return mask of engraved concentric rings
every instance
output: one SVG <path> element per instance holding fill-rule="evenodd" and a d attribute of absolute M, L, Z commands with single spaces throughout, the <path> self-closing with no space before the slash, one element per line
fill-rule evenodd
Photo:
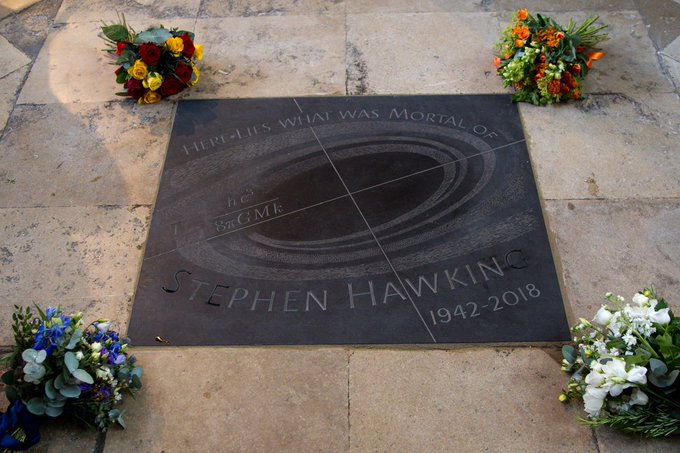
<path fill-rule="evenodd" d="M 325 152 L 307 128 L 274 134 L 253 144 L 232 147 L 227 152 L 215 153 L 193 161 L 176 172 L 167 171 L 170 184 L 165 193 L 176 198 L 174 212 L 158 212 L 159 219 L 166 215 L 183 226 L 174 236 L 174 248 L 189 262 L 217 272 L 240 277 L 283 280 L 321 280 L 381 274 L 386 272 L 383 257 L 366 225 L 348 229 L 341 219 L 327 214 L 323 208 L 348 201 L 351 193 L 375 234 L 396 263 L 405 268 L 452 258 L 497 242 L 501 233 L 505 240 L 522 235 L 534 227 L 531 212 L 514 211 L 512 216 L 490 223 L 487 216 L 512 206 L 521 192 L 514 187 L 522 184 L 520 165 L 510 153 L 501 155 L 473 133 L 439 126 L 400 124 L 397 133 L 388 121 L 369 123 L 324 124 L 313 128 Z M 280 223 L 295 215 L 306 215 L 307 231 L 304 237 L 296 236 L 294 228 L 281 228 Z M 251 187 L 268 188 L 251 192 L 245 209 L 229 209 L 229 199 Z M 305 193 L 305 182 L 320 176 L 328 179 L 312 193 Z M 201 189 L 183 197 L 181 187 L 187 187 L 187 179 L 200 181 Z M 504 172 L 506 184 L 492 187 L 488 184 L 496 172 Z M 365 184 L 357 169 L 382 178 Z M 385 209 L 380 204 L 390 198 L 397 208 Z M 214 212 L 207 208 L 218 205 L 225 206 L 224 212 Z M 329 158 L 338 170 L 342 183 L 331 170 Z"/>

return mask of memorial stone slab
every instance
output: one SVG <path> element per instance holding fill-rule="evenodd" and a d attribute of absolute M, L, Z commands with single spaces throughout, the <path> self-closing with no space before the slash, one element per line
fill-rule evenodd
<path fill-rule="evenodd" d="M 503 95 L 403 96 L 294 98 L 182 101 L 178 106 L 128 330 L 136 344 L 209 345 L 316 344 L 405 344 L 568 341 L 569 337 L 565 311 L 517 107 Z"/>

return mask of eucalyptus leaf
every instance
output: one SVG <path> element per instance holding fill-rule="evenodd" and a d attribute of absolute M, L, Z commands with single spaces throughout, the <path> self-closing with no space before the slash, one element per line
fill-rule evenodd
<path fill-rule="evenodd" d="M 167 29 L 161 28 L 154 28 L 138 34 L 135 38 L 135 44 L 152 43 L 159 45 L 163 45 L 168 39 L 172 38 L 171 34 Z"/>
<path fill-rule="evenodd" d="M 67 350 L 70 350 L 76 347 L 78 343 L 82 337 L 83 333 L 81 329 L 76 329 L 73 333 L 71 338 L 69 342 L 66 347 Z"/>
<path fill-rule="evenodd" d="M 46 406 L 43 398 L 35 397 L 26 403 L 27 408 L 32 414 L 37 415 L 41 415 L 45 414 Z"/>
<path fill-rule="evenodd" d="M 39 352 L 35 350 L 31 348 L 32 349 L 27 349 L 22 352 L 22 359 L 26 362 L 33 362 L 36 360 L 38 353 Z"/>
<path fill-rule="evenodd" d="M 663 361 L 653 358 L 649 360 L 649 362 L 651 374 L 657 376 L 661 376 L 665 374 L 668 370 L 666 365 Z"/>
<path fill-rule="evenodd" d="M 77 398 L 80 396 L 81 392 L 79 386 L 75 385 L 66 385 L 60 389 L 60 394 L 68 398 Z"/>
<path fill-rule="evenodd" d="M 66 398 L 61 395 L 57 395 L 60 397 L 57 399 L 47 401 L 47 406 L 50 407 L 63 407 L 66 403 L 67 398 Z"/>
<path fill-rule="evenodd" d="M 133 374 L 132 377 L 130 388 L 140 389 L 142 388 L 142 384 L 141 380 L 139 376 L 135 374 Z"/>
<path fill-rule="evenodd" d="M 45 393 L 48 398 L 48 399 L 53 400 L 57 398 L 58 393 L 54 386 L 54 381 L 55 380 L 51 379 L 46 382 L 45 387 Z"/>
<path fill-rule="evenodd" d="M 64 362 L 66 366 L 70 373 L 72 373 L 76 370 L 77 370 L 79 366 L 79 362 L 77 358 L 76 359 L 76 354 L 70 351 L 69 351 L 65 353 L 64 358 Z"/>
<path fill-rule="evenodd" d="M 55 389 L 59 390 L 60 389 L 65 385 L 65 382 L 62 374 L 60 374 L 55 378 L 54 383 L 54 385 Z"/>
<path fill-rule="evenodd" d="M 45 349 L 38 351 L 37 355 L 35 359 L 36 363 L 37 363 L 41 364 L 47 357 L 47 353 Z"/>
<path fill-rule="evenodd" d="M 63 409 L 64 408 L 60 407 L 47 406 L 45 409 L 45 414 L 51 417 L 55 418 L 59 416 L 63 413 Z"/>
<path fill-rule="evenodd" d="M 649 376 L 649 381 L 654 385 L 660 388 L 665 388 L 671 386 L 675 382 L 677 378 L 680 374 L 680 370 L 674 370 L 667 374 L 662 376 L 658 376 L 653 374 Z"/>
<path fill-rule="evenodd" d="M 576 360 L 577 359 L 577 355 L 576 351 L 574 347 L 570 345 L 563 346 L 562 353 L 562 354 L 564 358 L 569 364 L 573 364 Z"/>
<path fill-rule="evenodd" d="M 91 384 L 95 383 L 92 377 L 88 372 L 83 369 L 76 369 L 72 374 L 73 377 L 79 380 L 84 383 Z"/>
<path fill-rule="evenodd" d="M 123 416 L 121 413 L 116 419 L 117 423 L 124 429 L 126 429 L 126 426 L 124 421 Z"/>

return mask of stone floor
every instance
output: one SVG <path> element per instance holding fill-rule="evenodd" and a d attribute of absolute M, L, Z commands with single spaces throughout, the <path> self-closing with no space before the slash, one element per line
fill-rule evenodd
<path fill-rule="evenodd" d="M 201 83 L 184 97 L 195 99 L 272 96 L 461 93 L 505 93 L 491 63 L 490 49 L 514 10 L 520 6 L 555 16 L 559 21 L 584 17 L 585 7 L 610 25 L 611 40 L 603 45 L 606 54 L 588 78 L 588 100 L 545 109 L 521 104 L 520 109 L 570 317 L 592 316 L 606 290 L 629 296 L 650 282 L 678 308 L 680 299 L 680 160 L 676 158 L 680 136 L 680 2 L 676 0 L 491 0 L 477 1 L 453 0 L 253 0 L 140 0 L 115 3 L 137 30 L 158 23 L 194 30 L 205 47 Z M 351 348 L 336 347 L 138 348 L 134 351 L 145 368 L 145 389 L 127 409 L 128 430 L 108 433 L 106 452 L 273 451 L 387 451 L 668 452 L 679 440 L 645 441 L 605 429 L 591 430 L 576 423 L 581 408 L 561 405 L 556 399 L 567 378 L 560 372 L 558 347 L 457 347 L 445 348 Z M 98 36 L 99 20 L 116 20 L 116 10 L 106 0 L 0 0 L 0 344 L 5 351 L 11 343 L 10 315 L 13 304 L 60 304 L 67 310 L 83 310 L 88 318 L 115 317 L 125 331 L 172 121 L 174 101 L 144 108 L 114 96 L 116 87 Z M 96 433 L 48 424 L 36 452 L 91 451 Z"/>

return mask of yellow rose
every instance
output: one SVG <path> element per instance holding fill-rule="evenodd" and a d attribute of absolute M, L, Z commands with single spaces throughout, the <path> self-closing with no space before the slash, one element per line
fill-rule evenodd
<path fill-rule="evenodd" d="M 148 73 L 148 69 L 146 64 L 140 59 L 135 61 L 134 65 L 128 69 L 128 74 L 132 76 L 132 77 L 136 79 L 141 80 L 145 79 Z"/>
<path fill-rule="evenodd" d="M 147 91 L 138 101 L 139 104 L 153 104 L 158 102 L 163 98 L 160 94 L 155 91 Z"/>
<path fill-rule="evenodd" d="M 193 86 L 198 83 L 198 82 L 200 78 L 200 72 L 196 66 L 194 65 L 192 65 L 194 77 L 191 78 L 193 79 L 189 81 L 189 85 L 192 86 Z"/>
<path fill-rule="evenodd" d="M 161 87 L 163 80 L 163 76 L 155 72 L 150 72 L 147 77 L 142 83 L 144 87 L 154 91 Z"/>
<path fill-rule="evenodd" d="M 172 55 L 176 57 L 180 55 L 184 48 L 184 43 L 181 37 L 175 37 L 169 38 L 166 42 L 166 48 L 170 51 Z"/>
<path fill-rule="evenodd" d="M 198 60 L 202 60 L 203 54 L 203 45 L 195 45 L 194 58 L 195 56 Z"/>

